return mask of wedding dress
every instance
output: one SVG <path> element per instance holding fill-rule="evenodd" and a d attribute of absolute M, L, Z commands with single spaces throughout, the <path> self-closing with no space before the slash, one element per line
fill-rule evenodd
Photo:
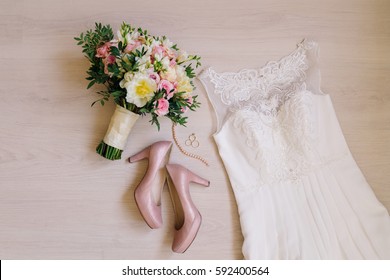
<path fill-rule="evenodd" d="M 390 259 L 390 219 L 386 208 L 378 201 L 352 156 L 342 133 L 329 96 L 320 90 L 320 72 L 318 66 L 318 47 L 316 42 L 305 40 L 292 52 L 278 61 L 273 61 L 258 69 L 219 73 L 211 68 L 204 70 L 199 77 L 207 92 L 217 116 L 217 132 L 213 135 L 230 180 L 238 206 L 241 228 L 244 239 L 242 251 L 246 259 Z"/>

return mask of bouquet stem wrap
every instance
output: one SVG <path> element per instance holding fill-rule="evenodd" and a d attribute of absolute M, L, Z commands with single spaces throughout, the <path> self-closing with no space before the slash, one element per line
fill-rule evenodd
<path fill-rule="evenodd" d="M 139 115 L 132 112 L 122 107 L 117 105 L 114 113 L 111 119 L 108 129 L 104 138 L 101 142 L 96 149 L 97 153 L 108 159 L 112 160 L 116 160 L 120 159 L 123 150 L 125 146 L 130 132 L 139 117 Z"/>

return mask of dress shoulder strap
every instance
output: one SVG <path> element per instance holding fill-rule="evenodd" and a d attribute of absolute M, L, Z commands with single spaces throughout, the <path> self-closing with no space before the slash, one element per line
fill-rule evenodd
<path fill-rule="evenodd" d="M 305 59 L 307 64 L 306 75 L 306 84 L 308 90 L 315 94 L 325 94 L 321 90 L 321 75 L 319 63 L 319 46 L 317 42 L 313 40 L 308 39 L 304 39 L 303 41 L 297 44 L 298 48 L 301 48 L 305 55 Z"/>
<path fill-rule="evenodd" d="M 211 67 L 203 70 L 198 76 L 198 78 L 202 83 L 207 93 L 209 99 L 216 115 L 217 121 L 217 128 L 213 131 L 219 132 L 224 121 L 228 114 L 229 108 L 229 103 L 224 101 L 217 89 L 217 85 L 224 81 L 219 79 L 218 74 Z"/>

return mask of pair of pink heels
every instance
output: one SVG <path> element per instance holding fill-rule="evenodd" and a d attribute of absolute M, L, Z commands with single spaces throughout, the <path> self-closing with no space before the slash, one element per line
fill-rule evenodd
<path fill-rule="evenodd" d="M 148 168 L 142 180 L 137 187 L 134 193 L 136 203 L 143 218 L 150 228 L 155 229 L 161 227 L 162 223 L 161 200 L 161 195 L 165 180 L 165 166 L 167 171 L 168 186 L 171 198 L 173 203 L 175 215 L 175 233 L 172 248 L 175 253 L 184 253 L 192 243 L 196 236 L 201 224 L 201 216 L 198 210 L 192 201 L 189 190 L 189 183 L 193 182 L 208 187 L 210 182 L 202 178 L 180 165 L 174 164 L 166 164 L 169 153 L 173 143 L 169 141 L 161 141 L 155 143 L 129 158 L 131 163 L 147 158 L 148 160 Z"/>

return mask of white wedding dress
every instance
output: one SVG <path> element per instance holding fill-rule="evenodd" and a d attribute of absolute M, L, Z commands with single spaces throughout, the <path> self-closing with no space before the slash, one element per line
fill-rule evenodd
<path fill-rule="evenodd" d="M 258 69 L 219 73 L 210 68 L 203 71 L 199 77 L 206 89 L 217 116 L 217 131 L 214 137 L 231 183 L 238 206 L 241 228 L 244 239 L 243 254 L 246 259 L 390 259 L 390 219 L 386 208 L 378 201 L 353 158 L 350 152 L 338 123 L 329 95 L 323 93 L 320 88 L 320 74 L 317 58 L 318 47 L 316 42 L 304 40 L 295 51 L 278 61 L 273 61 Z"/>

